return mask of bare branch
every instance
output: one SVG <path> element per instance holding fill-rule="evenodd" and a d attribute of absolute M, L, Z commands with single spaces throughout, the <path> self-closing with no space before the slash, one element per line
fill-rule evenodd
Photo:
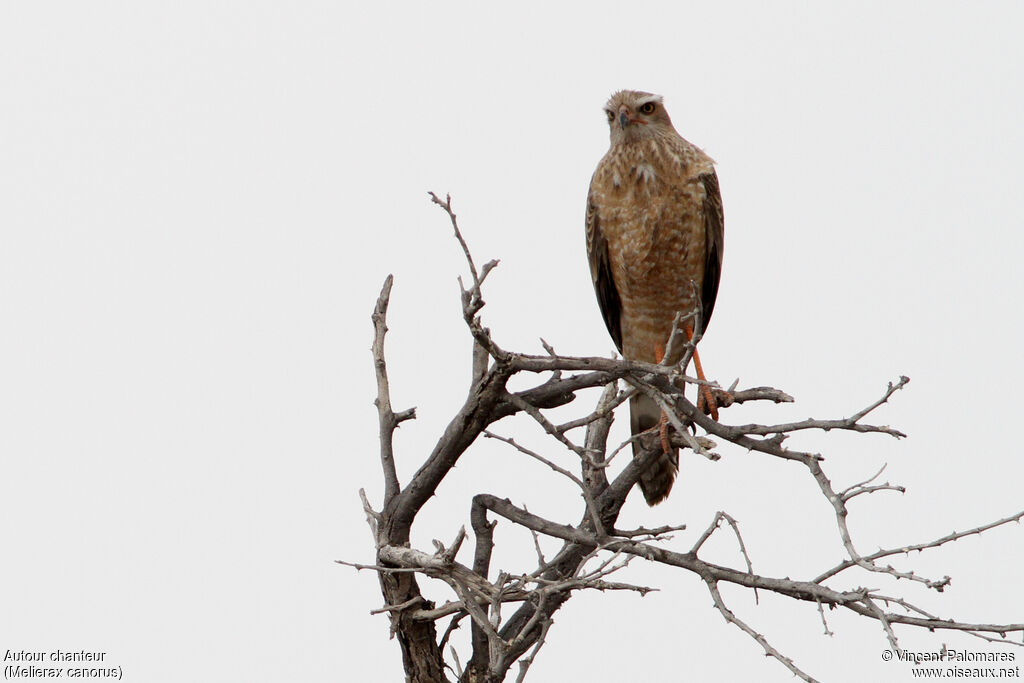
<path fill-rule="evenodd" d="M 868 597 L 865 597 L 862 602 L 871 613 L 881 624 L 888 640 L 891 646 L 894 650 L 899 650 L 898 641 L 891 627 L 888 615 L 875 604 L 875 602 Z"/>
<path fill-rule="evenodd" d="M 887 402 L 892 395 L 904 387 L 910 381 L 908 377 L 902 375 L 896 384 L 889 383 L 886 391 L 882 397 L 857 413 L 847 418 L 832 420 L 821 420 L 809 419 L 797 422 L 774 425 L 755 425 L 751 424 L 733 427 L 746 435 L 763 435 L 785 433 L 801 430 L 818 429 L 826 432 L 835 429 L 846 430 L 865 433 L 871 432 L 888 434 L 897 438 L 904 438 L 906 434 L 887 426 L 864 425 L 859 423 L 861 419 L 881 405 Z"/>
<path fill-rule="evenodd" d="M 376 544 L 379 548 L 380 543 L 379 532 L 379 526 L 381 519 L 381 514 L 375 511 L 372 507 L 363 488 L 359 488 L 359 494 L 370 530 Z"/>
<path fill-rule="evenodd" d="M 510 395 L 508 400 L 516 407 L 531 416 L 545 431 L 583 459 L 590 458 L 585 449 L 575 444 L 570 440 L 554 425 L 543 416 L 539 409 L 525 401 L 522 397 L 515 395 Z"/>
<path fill-rule="evenodd" d="M 544 464 L 554 471 L 557 472 L 570 480 L 582 489 L 584 482 L 567 470 L 555 464 L 548 459 L 516 442 L 514 439 L 496 434 L 488 430 L 484 430 L 483 435 L 488 438 L 494 439 L 510 445 L 520 452 L 529 456 Z"/>
<path fill-rule="evenodd" d="M 399 605 L 386 605 L 381 608 L 369 611 L 371 615 L 389 612 L 399 612 L 407 610 L 426 601 L 422 596 L 415 596 Z"/>
<path fill-rule="evenodd" d="M 882 558 L 898 554 L 908 554 L 915 551 L 921 551 L 932 548 L 936 548 L 945 544 L 973 535 L 980 534 L 984 532 L 1012 522 L 1020 522 L 1024 517 L 1024 510 L 1015 514 L 990 523 L 979 526 L 963 532 L 955 532 L 929 542 L 904 546 L 896 548 L 880 550 L 874 553 L 862 557 L 861 559 L 870 563 Z M 850 559 L 842 561 L 835 567 L 820 575 L 813 580 L 817 583 L 822 582 L 857 564 L 855 560 Z"/>
<path fill-rule="evenodd" d="M 811 677 L 796 666 L 792 659 L 781 654 L 777 649 L 770 645 L 765 637 L 737 617 L 725 604 L 718 590 L 716 581 L 706 581 L 709 590 L 713 599 L 715 606 L 727 621 L 735 625 L 752 638 L 765 650 L 766 655 L 774 658 L 781 663 L 796 676 L 807 683 L 818 683 L 816 679 Z"/>
<path fill-rule="evenodd" d="M 449 215 L 454 232 L 456 238 L 461 246 L 472 275 L 474 287 L 474 291 L 479 294 L 483 278 L 479 276 L 473 259 L 467 244 L 458 226 L 457 217 L 452 208 L 450 195 L 449 193 L 443 201 L 433 192 L 429 192 L 432 202 L 442 208 Z M 489 266 L 488 271 L 496 265 L 496 260 L 488 264 Z"/>
<path fill-rule="evenodd" d="M 389 382 L 387 374 L 384 346 L 385 338 L 387 332 L 386 317 L 394 276 L 388 275 L 383 285 L 372 316 L 375 332 L 374 342 L 372 347 L 377 379 L 377 397 L 375 401 L 378 410 L 380 454 L 385 483 L 385 505 L 398 494 L 399 486 L 394 460 L 393 445 L 393 434 L 400 421 L 393 411 L 391 406 Z M 411 409 L 402 413 L 402 419 L 410 419 L 415 417 L 415 410 Z"/>
<path fill-rule="evenodd" d="M 836 635 L 829 629 L 821 600 L 817 601 L 817 605 L 819 613 L 822 623 L 824 631 L 824 635 L 831 636 Z"/>
<path fill-rule="evenodd" d="M 752 401 L 765 400 L 775 403 L 790 403 L 794 401 L 793 397 L 783 391 L 769 387 L 755 387 L 739 391 L 735 391 L 735 384 L 727 391 L 715 391 L 715 397 L 721 407 L 728 407 L 733 404 L 740 404 Z"/>
<path fill-rule="evenodd" d="M 649 386 L 627 377 L 626 380 L 651 398 L 662 410 L 676 431 L 684 440 L 687 446 L 695 452 L 712 460 L 720 458 L 717 454 L 707 452 L 697 440 L 690 433 L 688 429 L 677 416 L 675 411 L 662 394 Z"/>
<path fill-rule="evenodd" d="M 536 641 L 530 654 L 519 661 L 520 670 L 515 683 L 523 683 L 529 668 L 535 660 L 538 652 L 545 643 L 548 631 L 552 623 L 551 619 L 545 619 L 539 636 Z"/>
<path fill-rule="evenodd" d="M 453 632 L 458 629 L 461 621 L 468 613 L 462 612 L 455 615 L 450 621 L 439 643 L 439 647 L 442 652 L 450 637 Z"/>

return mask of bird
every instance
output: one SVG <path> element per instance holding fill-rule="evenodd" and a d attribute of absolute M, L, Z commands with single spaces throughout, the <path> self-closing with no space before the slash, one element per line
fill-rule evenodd
<path fill-rule="evenodd" d="M 724 245 L 724 221 L 719 183 L 712 158 L 676 132 L 661 95 L 631 90 L 614 92 L 604 107 L 610 131 L 610 147 L 595 169 L 588 191 L 586 214 L 586 242 L 593 285 L 607 329 L 624 359 L 656 363 L 678 364 L 685 352 L 684 343 L 666 349 L 677 313 L 688 314 L 700 304 L 700 330 L 685 322 L 688 339 L 707 330 L 718 292 Z M 678 450 L 669 444 L 666 417 L 652 398 L 638 392 L 630 398 L 631 433 L 635 436 L 660 426 L 662 454 L 640 477 L 639 484 L 646 502 L 653 507 L 668 497 L 678 469 Z M 710 390 L 702 385 L 698 404 L 717 421 L 717 408 Z M 696 349 L 692 355 L 699 379 L 705 379 Z M 634 458 L 642 452 L 639 438 L 633 440 Z"/>

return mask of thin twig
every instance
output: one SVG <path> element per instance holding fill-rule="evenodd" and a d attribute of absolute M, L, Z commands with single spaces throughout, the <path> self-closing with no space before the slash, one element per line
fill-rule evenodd
<path fill-rule="evenodd" d="M 705 581 L 713 599 L 715 606 L 727 621 L 735 625 L 752 638 L 764 649 L 766 655 L 774 658 L 781 663 L 796 676 L 807 683 L 818 683 L 815 679 L 797 667 L 791 658 L 785 656 L 770 644 L 765 637 L 736 616 L 725 604 L 718 590 L 716 581 Z"/>

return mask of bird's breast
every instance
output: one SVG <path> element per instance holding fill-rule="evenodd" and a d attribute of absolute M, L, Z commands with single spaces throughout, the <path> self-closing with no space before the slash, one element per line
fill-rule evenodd
<path fill-rule="evenodd" d="M 700 286 L 703 281 L 707 246 L 703 218 L 703 188 L 699 183 L 677 178 L 670 182 L 671 177 L 656 166 L 647 167 L 641 162 L 619 170 L 629 181 L 609 184 L 597 201 L 601 229 L 608 242 L 612 273 L 622 304 L 623 351 L 627 357 L 655 362 L 655 348 L 667 340 L 676 312 L 690 313 L 700 295 Z"/>

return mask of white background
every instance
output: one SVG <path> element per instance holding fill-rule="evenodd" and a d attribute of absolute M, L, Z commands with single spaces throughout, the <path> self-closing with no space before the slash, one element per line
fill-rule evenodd
<path fill-rule="evenodd" d="M 727 231 L 723 283 L 702 356 L 713 379 L 780 387 L 797 397 L 796 406 L 727 409 L 726 423 L 846 416 L 869 403 L 902 373 L 913 382 L 874 416 L 910 437 L 804 435 L 792 444 L 821 452 L 838 489 L 888 467 L 881 479 L 908 486 L 907 494 L 880 493 L 851 504 L 851 526 L 861 551 L 923 541 L 1020 511 L 1024 470 L 1019 449 L 1021 300 L 1024 25 L 1018 3 L 596 3 L 574 8 L 526 3 L 509 12 L 468 4 L 8 2 L 0 6 L 0 540 L 0 650 L 104 650 L 130 681 L 401 681 L 399 647 L 389 639 L 376 577 L 332 562 L 374 558 L 356 490 L 381 500 L 369 313 L 386 273 L 395 273 L 389 351 L 395 407 L 419 406 L 419 420 L 403 425 L 396 440 L 400 476 L 407 481 L 460 403 L 468 381 L 469 338 L 461 322 L 455 278 L 466 271 L 444 215 L 428 202 L 426 191 L 450 192 L 477 260 L 502 259 L 486 286 L 485 321 L 505 348 L 538 353 L 540 335 L 568 355 L 607 355 L 612 349 L 594 298 L 584 255 L 583 209 L 590 174 L 608 144 L 602 104 L 614 89 L 633 88 L 662 93 L 678 130 L 718 161 Z M 656 594 L 579 594 L 560 611 L 529 681 L 791 680 L 791 674 L 720 616 L 696 576 L 634 564 L 621 577 L 661 588 Z M 685 550 L 720 508 L 738 518 L 757 572 L 809 579 L 843 557 L 830 507 L 802 467 L 724 447 L 719 464 L 688 455 L 670 501 L 652 510 L 633 494 L 622 524 L 690 524 L 670 545 Z M 970 621 L 1021 622 L 1024 530 L 1014 525 L 894 564 L 954 583 L 942 594 L 857 573 L 830 582 L 835 588 L 876 587 L 905 595 L 940 616 Z M 729 606 L 808 672 L 824 681 L 912 680 L 907 666 L 879 660 L 888 644 L 876 623 L 833 611 L 827 638 L 814 605 L 723 588 Z M 426 550 L 467 523 L 471 494 L 488 491 L 560 521 L 576 521 L 582 507 L 570 485 L 500 444 L 488 441 L 469 451 L 414 527 L 414 544 Z M 529 571 L 534 563 L 530 538 L 499 523 L 495 569 Z M 1000 648 L 969 637 L 899 628 L 902 646 L 915 650 Z M 572 464 L 525 420 L 495 427 Z M 735 543 L 724 533 L 706 546 L 706 559 L 741 567 Z M 562 414 L 579 416 L 597 397 L 586 395 Z M 427 594 L 440 600 L 446 593 L 426 579 Z"/>

